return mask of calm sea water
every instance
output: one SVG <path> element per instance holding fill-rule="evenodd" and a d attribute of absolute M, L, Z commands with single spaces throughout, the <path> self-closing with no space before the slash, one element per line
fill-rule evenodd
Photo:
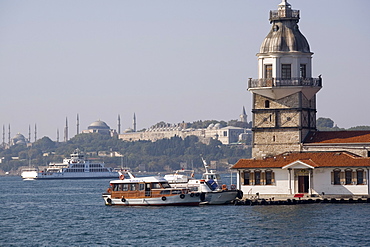
<path fill-rule="evenodd" d="M 0 177 L 0 246 L 154 246 L 280 246 L 370 246 L 369 226 L 370 204 L 326 204 L 263 206 L 235 206 L 231 205 L 219 206 L 177 207 L 115 207 L 105 206 L 101 195 L 109 185 L 109 180 L 70 180 L 24 181 L 19 177 Z"/>

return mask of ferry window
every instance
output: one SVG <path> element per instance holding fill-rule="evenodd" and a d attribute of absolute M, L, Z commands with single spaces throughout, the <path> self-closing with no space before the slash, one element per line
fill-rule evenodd
<path fill-rule="evenodd" d="M 364 171 L 363 169 L 359 169 L 356 171 L 357 179 L 357 184 L 359 185 L 364 184 Z"/>
<path fill-rule="evenodd" d="M 169 190 L 163 190 L 159 193 L 162 194 L 168 194 L 166 195 L 170 194 L 171 191 Z"/>
<path fill-rule="evenodd" d="M 123 191 L 128 191 L 128 184 L 121 184 L 123 185 L 122 190 Z"/>
<path fill-rule="evenodd" d="M 122 184 L 117 184 L 118 186 L 118 191 L 122 191 L 123 187 L 122 189 Z"/>
<path fill-rule="evenodd" d="M 159 183 L 152 183 L 152 189 L 159 189 L 162 187 L 160 187 Z"/>
<path fill-rule="evenodd" d="M 352 184 L 352 170 L 348 169 L 345 171 L 345 184 L 348 185 Z"/>
<path fill-rule="evenodd" d="M 261 185 L 261 172 L 259 171 L 255 171 L 254 176 L 255 174 L 255 185 Z"/>
<path fill-rule="evenodd" d="M 119 189 L 119 184 L 113 184 L 113 191 L 118 191 Z"/>
<path fill-rule="evenodd" d="M 335 169 L 337 170 L 334 170 L 333 175 L 333 183 L 334 185 L 338 185 L 342 184 L 340 182 L 340 173 L 341 173 L 339 169 Z"/>
<path fill-rule="evenodd" d="M 139 190 L 141 191 L 145 189 L 145 184 L 139 184 Z"/>
<path fill-rule="evenodd" d="M 170 184 L 169 186 L 168 182 L 162 182 L 161 184 L 163 188 L 170 188 Z"/>
<path fill-rule="evenodd" d="M 250 172 L 249 171 L 245 171 L 244 174 L 244 185 L 250 185 Z"/>
<path fill-rule="evenodd" d="M 137 189 L 137 184 L 130 184 L 130 190 L 132 191 L 136 191 Z"/>

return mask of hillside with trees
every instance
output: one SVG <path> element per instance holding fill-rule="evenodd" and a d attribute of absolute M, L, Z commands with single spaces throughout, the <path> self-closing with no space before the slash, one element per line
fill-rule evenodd
<path fill-rule="evenodd" d="M 0 156 L 2 159 L 0 165 L 0 170 L 13 173 L 23 166 L 45 166 L 50 162 L 61 162 L 63 158 L 67 157 L 77 148 L 84 152 L 87 158 L 103 161 L 110 167 L 129 167 L 134 170 L 141 170 L 151 172 L 171 171 L 182 168 L 186 163 L 188 168 L 202 169 L 203 165 L 201 158 L 202 155 L 208 162 L 215 161 L 219 164 L 218 169 L 223 167 L 227 168 L 229 164 L 234 164 L 239 158 L 249 158 L 251 154 L 251 150 L 245 145 L 224 145 L 219 141 L 213 140 L 207 145 L 198 141 L 197 136 L 192 136 L 182 139 L 179 137 L 173 137 L 169 139 L 162 139 L 155 142 L 148 141 L 126 142 L 113 137 L 96 133 L 78 134 L 67 142 L 57 143 L 45 137 L 33 143 L 32 147 L 27 147 L 24 145 L 16 145 L 12 146 L 8 149 L 0 149 Z M 112 153 L 116 157 L 111 157 Z"/>

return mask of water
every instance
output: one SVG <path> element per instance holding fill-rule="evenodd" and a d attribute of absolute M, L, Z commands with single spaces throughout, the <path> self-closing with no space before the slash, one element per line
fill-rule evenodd
<path fill-rule="evenodd" d="M 115 207 L 105 206 L 101 194 L 107 187 L 110 180 L 58 180 L 22 181 L 20 177 L 0 177 L 0 246 L 141 246 L 145 245 L 160 246 L 294 246 L 369 246 L 369 226 L 370 204 L 322 204 L 267 206 L 235 206 L 231 205 L 219 206 L 177 207 Z"/>

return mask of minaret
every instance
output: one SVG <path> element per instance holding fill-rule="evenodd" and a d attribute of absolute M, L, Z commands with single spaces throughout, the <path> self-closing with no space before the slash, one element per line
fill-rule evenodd
<path fill-rule="evenodd" d="M 246 111 L 244 106 L 243 105 L 242 114 L 240 116 L 240 122 L 249 122 L 247 120 L 247 116 Z"/>
<path fill-rule="evenodd" d="M 136 116 L 134 112 L 133 121 L 133 131 L 136 132 Z"/>
<path fill-rule="evenodd" d="M 34 142 L 36 142 L 37 138 L 37 127 L 35 123 L 35 126 L 34 139 L 35 137 Z"/>
<path fill-rule="evenodd" d="M 11 140 L 11 136 L 10 138 L 11 134 L 10 129 L 10 125 L 9 123 L 8 130 L 8 144 L 10 148 Z"/>
<path fill-rule="evenodd" d="M 308 133 L 316 130 L 316 93 L 322 88 L 322 83 L 321 78 L 312 78 L 312 71 L 311 60 L 313 54 L 306 39 L 300 31 L 298 27 L 300 16 L 299 10 L 293 10 L 287 1 L 283 0 L 278 6 L 278 10 L 270 11 L 270 17 L 271 29 L 269 33 L 262 43 L 260 51 L 257 55 L 258 59 L 258 79 L 249 78 L 248 89 L 253 95 L 253 104 L 252 108 L 253 118 L 253 142 L 252 157 L 259 158 L 266 156 L 273 156 L 284 152 L 301 150 L 301 145 Z"/>
<path fill-rule="evenodd" d="M 64 142 L 67 142 L 68 140 L 68 120 L 66 116 L 66 124 L 64 130 Z"/>
<path fill-rule="evenodd" d="M 118 115 L 118 134 L 121 134 L 121 122 L 120 115 Z"/>
<path fill-rule="evenodd" d="M 59 140 L 59 129 L 57 129 L 57 140 L 56 140 L 58 144 Z"/>
<path fill-rule="evenodd" d="M 29 125 L 29 131 L 28 136 L 28 140 L 31 144 L 31 125 Z"/>
<path fill-rule="evenodd" d="M 77 114 L 77 132 L 76 132 L 78 136 L 79 132 L 79 114 Z"/>
<path fill-rule="evenodd" d="M 3 125 L 3 136 L 2 134 L 3 141 L 2 142 L 4 148 L 5 146 L 5 125 Z"/>

